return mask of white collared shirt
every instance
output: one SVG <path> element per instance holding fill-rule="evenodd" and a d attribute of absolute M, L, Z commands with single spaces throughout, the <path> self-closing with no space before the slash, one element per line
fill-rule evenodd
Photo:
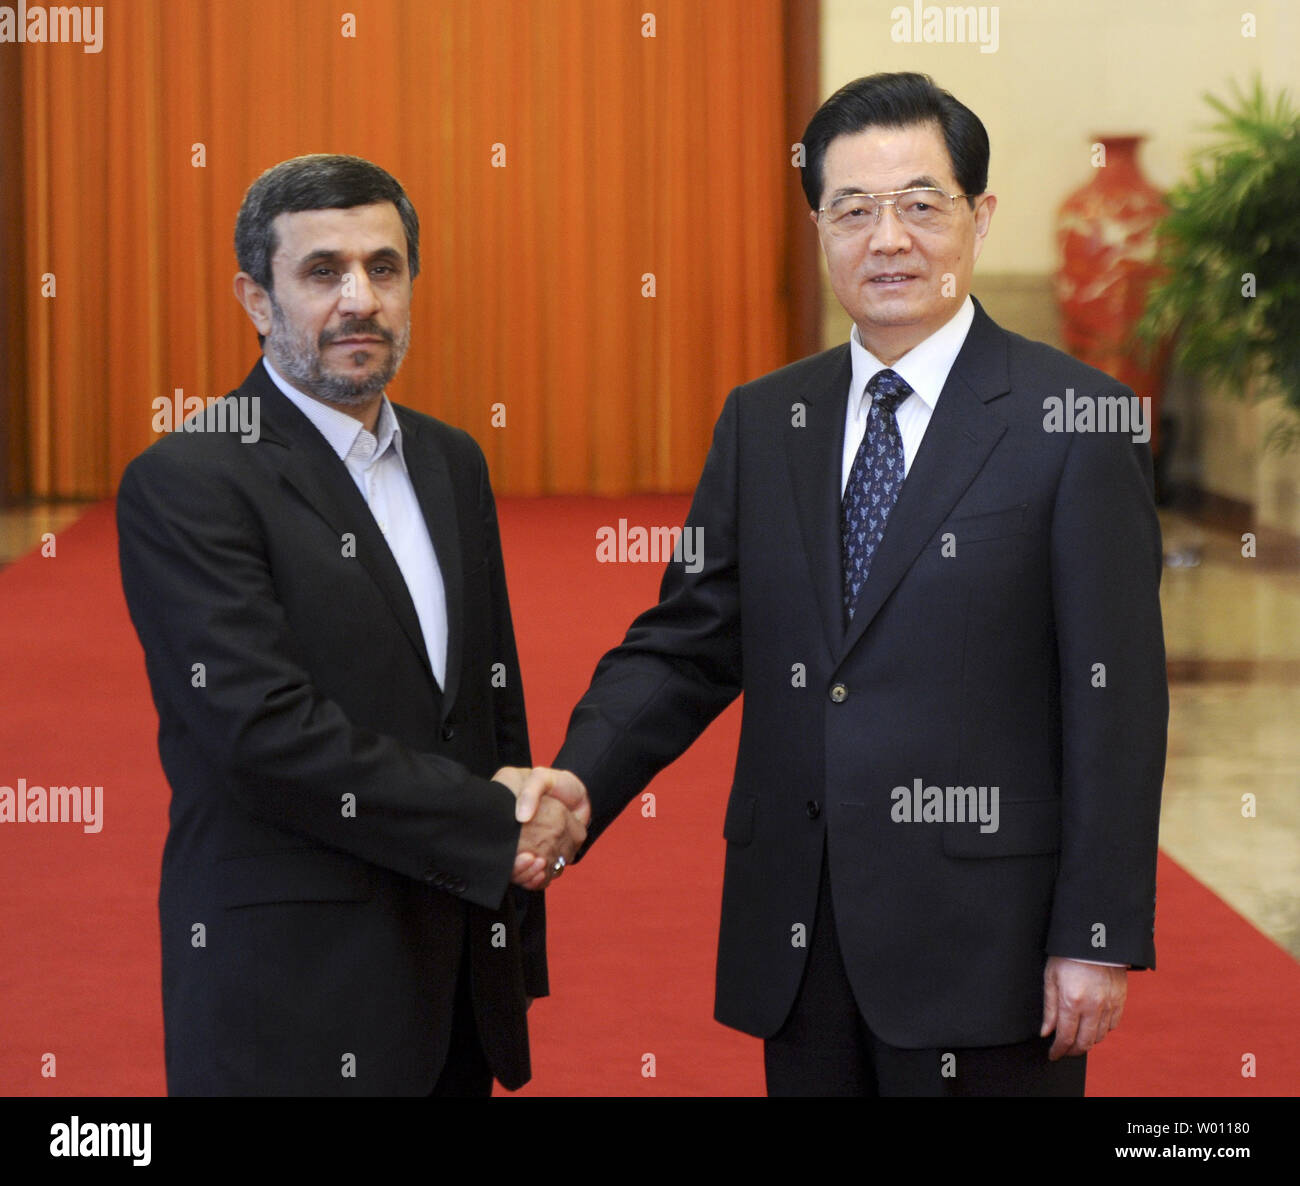
<path fill-rule="evenodd" d="M 404 459 L 401 428 L 385 394 L 382 398 L 374 434 L 364 428 L 359 420 L 292 387 L 263 356 L 263 364 L 275 385 L 313 424 L 344 463 L 365 500 L 401 572 L 417 614 L 432 671 L 440 687 L 445 687 L 448 632 L 445 588 L 437 556 Z"/>
<path fill-rule="evenodd" d="M 842 492 L 847 486 L 853 462 L 867 426 L 871 403 L 866 387 L 870 379 L 882 369 L 891 369 L 905 380 L 914 391 L 898 407 L 895 413 L 904 449 L 904 474 L 909 472 L 949 373 L 964 343 L 974 318 L 974 304 L 968 294 L 952 318 L 939 329 L 909 351 L 888 368 L 865 348 L 855 324 L 850 337 L 852 376 L 847 406 L 842 465 Z"/>

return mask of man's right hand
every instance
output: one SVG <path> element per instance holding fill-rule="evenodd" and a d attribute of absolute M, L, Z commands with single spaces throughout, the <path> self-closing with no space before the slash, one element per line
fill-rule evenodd
<path fill-rule="evenodd" d="M 524 889 L 537 890 L 544 888 L 555 875 L 554 867 L 559 857 L 570 863 L 586 839 L 586 826 L 590 819 L 591 811 L 585 787 L 572 772 L 537 767 L 532 770 L 507 766 L 496 773 L 492 780 L 502 783 L 516 796 L 516 817 L 522 824 L 511 882 Z"/>

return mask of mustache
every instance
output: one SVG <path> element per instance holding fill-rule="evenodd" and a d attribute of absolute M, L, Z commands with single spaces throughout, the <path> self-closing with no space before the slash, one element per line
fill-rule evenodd
<path fill-rule="evenodd" d="M 318 341 L 318 348 L 322 348 L 338 340 L 361 335 L 378 337 L 391 346 L 395 340 L 393 332 L 371 321 L 354 321 L 346 323 L 334 331 L 322 331 Z"/>

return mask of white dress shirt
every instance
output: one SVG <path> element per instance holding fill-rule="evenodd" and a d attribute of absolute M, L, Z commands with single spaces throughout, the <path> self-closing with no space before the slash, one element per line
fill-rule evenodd
<path fill-rule="evenodd" d="M 891 369 L 905 380 L 913 391 L 898 407 L 895 414 L 904 448 L 904 475 L 909 472 L 949 373 L 963 345 L 974 318 L 974 305 L 968 294 L 951 319 L 888 368 L 863 345 L 857 326 L 853 327 L 850 338 L 852 376 L 846 413 L 841 490 L 846 488 L 854 459 L 866 429 L 872 400 L 865 386 L 880 370 Z"/>
<path fill-rule="evenodd" d="M 403 455 L 401 430 L 386 394 L 382 398 L 374 433 L 366 430 L 359 420 L 292 387 L 264 356 L 263 363 L 273 382 L 321 433 L 346 466 L 366 502 L 400 570 L 416 611 L 432 671 L 440 687 L 445 685 L 448 633 L 445 588 L 439 564 Z"/>

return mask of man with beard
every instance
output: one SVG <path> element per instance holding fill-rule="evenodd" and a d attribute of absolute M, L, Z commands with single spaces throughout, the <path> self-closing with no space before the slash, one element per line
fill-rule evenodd
<path fill-rule="evenodd" d="M 159 713 L 159 750 L 173 794 L 159 893 L 167 1081 L 171 1094 L 488 1095 L 494 1077 L 513 1089 L 529 1079 L 526 1004 L 547 991 L 542 896 L 517 887 L 547 881 L 581 845 L 590 808 L 573 778 L 544 768 L 531 772 L 524 704 L 492 494 L 482 452 L 466 433 L 388 401 L 384 391 L 408 348 L 412 283 L 419 270 L 418 218 L 400 184 L 381 168 L 352 156 L 314 155 L 279 163 L 251 185 L 237 218 L 235 293 L 256 328 L 264 354 L 230 400 L 252 401 L 258 433 L 236 435 L 219 405 L 153 445 L 127 467 L 117 499 L 123 584 Z"/>

